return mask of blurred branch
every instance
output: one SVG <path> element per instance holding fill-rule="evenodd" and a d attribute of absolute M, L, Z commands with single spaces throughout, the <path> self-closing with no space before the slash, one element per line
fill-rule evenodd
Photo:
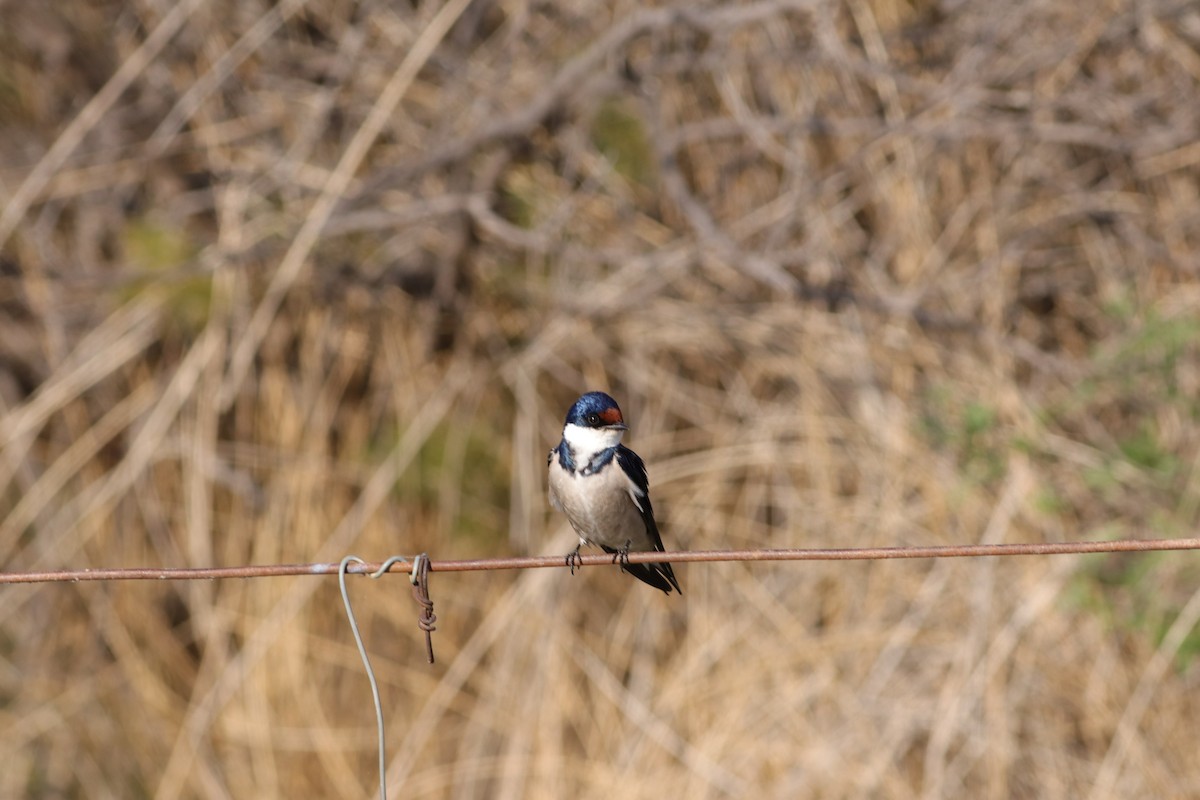
<path fill-rule="evenodd" d="M 187 0 L 174 6 L 161 22 L 74 118 L 12 195 L 0 214 L 0 247 L 4 244 L 20 222 L 33 199 L 82 142 L 87 134 L 173 38 L 205 0 Z"/>
<path fill-rule="evenodd" d="M 262 341 L 285 296 L 300 274 L 337 204 L 344 195 L 359 167 L 420 70 L 432 55 L 470 0 L 454 0 L 442 8 L 420 35 L 383 90 L 362 124 L 355 132 L 282 259 L 234 351 L 219 396 L 219 406 L 226 408 L 231 405 Z"/>
<path fill-rule="evenodd" d="M 389 186 L 408 183 L 426 173 L 467 158 L 490 144 L 524 137 L 551 118 L 568 102 L 577 102 L 592 78 L 604 74 L 600 65 L 639 36 L 681 24 L 709 33 L 728 32 L 729 28 L 758 22 L 787 10 L 808 10 L 813 4 L 802 0 L 766 0 L 742 7 L 696 10 L 689 3 L 672 8 L 639 11 L 622 18 L 556 74 L 546 87 L 521 108 L 437 149 L 422 159 L 384 171 L 366 184 L 359 197 L 370 198 Z"/>

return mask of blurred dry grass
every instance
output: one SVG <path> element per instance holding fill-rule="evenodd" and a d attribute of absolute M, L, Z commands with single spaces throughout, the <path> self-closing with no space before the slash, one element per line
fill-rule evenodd
<path fill-rule="evenodd" d="M 1115 3 L 854 0 L 642 7 L 632 2 L 463 3 L 73 1 L 0 5 L 0 555 L 6 568 L 291 562 L 427 550 L 437 558 L 566 551 L 571 536 L 544 503 L 543 462 L 568 402 L 584 388 L 609 388 L 624 404 L 673 548 L 885 545 L 1194 534 L 1200 513 L 1200 10 L 1185 0 Z M 407 797 L 1198 797 L 1198 560 L 1190 554 L 928 563 L 683 566 L 684 598 L 667 600 L 612 570 L 433 576 L 439 665 L 426 667 L 406 584 L 352 586 L 383 686 L 393 783 Z M 18 587 L 0 593 L 0 795 L 8 797 L 368 797 L 376 780 L 369 694 L 330 580 Z"/>

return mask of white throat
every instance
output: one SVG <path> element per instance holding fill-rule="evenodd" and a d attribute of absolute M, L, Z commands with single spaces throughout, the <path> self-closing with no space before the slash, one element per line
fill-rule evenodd
<path fill-rule="evenodd" d="M 563 430 L 563 438 L 570 448 L 577 462 L 585 464 L 589 461 L 598 453 L 620 443 L 624 431 L 619 429 L 591 428 L 568 423 Z"/>

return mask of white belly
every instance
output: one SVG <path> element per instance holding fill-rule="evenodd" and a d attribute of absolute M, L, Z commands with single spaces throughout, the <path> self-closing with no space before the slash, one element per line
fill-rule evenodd
<path fill-rule="evenodd" d="M 619 549 L 629 544 L 631 550 L 653 550 L 640 512 L 630 492 L 636 492 L 635 486 L 614 461 L 596 474 L 585 476 L 569 473 L 554 460 L 549 467 L 549 488 L 551 503 L 564 512 L 582 541 L 588 544 Z"/>

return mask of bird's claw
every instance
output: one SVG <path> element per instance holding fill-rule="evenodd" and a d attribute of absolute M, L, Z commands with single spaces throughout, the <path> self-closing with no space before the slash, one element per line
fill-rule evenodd
<path fill-rule="evenodd" d="M 582 568 L 582 562 L 580 554 L 581 545 L 577 545 L 575 549 L 566 555 L 565 559 L 565 563 L 570 569 L 571 576 L 573 576 L 577 567 Z"/>
<path fill-rule="evenodd" d="M 624 546 L 616 550 L 613 555 L 613 564 L 619 564 L 621 571 L 626 573 L 629 565 L 629 553 L 632 542 L 628 539 Z"/>

